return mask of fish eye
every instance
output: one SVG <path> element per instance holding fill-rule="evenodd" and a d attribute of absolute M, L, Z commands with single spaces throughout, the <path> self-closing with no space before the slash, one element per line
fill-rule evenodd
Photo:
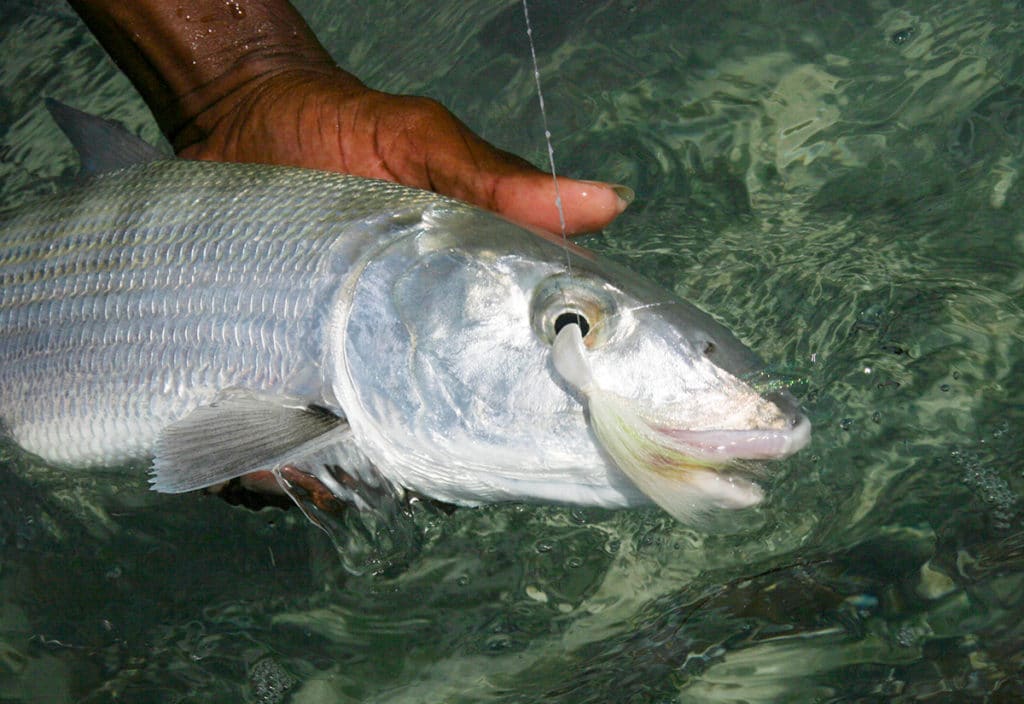
<path fill-rule="evenodd" d="M 553 325 L 556 336 L 565 327 L 572 324 L 576 324 L 580 327 L 581 337 L 586 337 L 590 330 L 590 325 L 586 317 L 579 313 L 574 311 L 567 310 L 555 317 Z"/>
<path fill-rule="evenodd" d="M 553 344 L 558 333 L 568 325 L 577 324 L 587 347 L 596 347 L 609 340 L 614 329 L 618 307 L 614 291 L 602 282 L 579 274 L 572 276 L 562 274 L 552 276 L 540 282 L 534 290 L 530 305 L 532 326 L 536 334 L 547 344 Z"/>

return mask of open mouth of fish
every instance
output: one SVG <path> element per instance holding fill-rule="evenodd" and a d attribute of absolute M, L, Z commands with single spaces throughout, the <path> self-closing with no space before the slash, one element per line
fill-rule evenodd
<path fill-rule="evenodd" d="M 772 460 L 785 458 L 803 448 L 810 440 L 811 423 L 801 413 L 784 411 L 791 403 L 777 404 L 775 418 L 764 427 L 734 429 L 726 428 L 693 429 L 665 420 L 667 414 L 640 408 L 634 401 L 599 387 L 590 368 L 579 328 L 569 324 L 557 335 L 553 350 L 555 368 L 562 377 L 586 398 L 591 427 L 602 448 L 643 493 L 677 519 L 692 523 L 712 508 L 742 508 L 755 505 L 763 499 L 763 490 L 733 466 L 740 460 Z"/>

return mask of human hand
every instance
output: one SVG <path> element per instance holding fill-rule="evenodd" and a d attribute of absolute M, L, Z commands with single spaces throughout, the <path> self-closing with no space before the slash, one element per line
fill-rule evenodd
<path fill-rule="evenodd" d="M 339 69 L 295 68 L 279 71 L 247 84 L 241 96 L 237 92 L 210 107 L 200 118 L 206 128 L 198 134 L 185 128 L 176 141 L 180 157 L 201 159 L 286 164 L 385 179 L 455 197 L 499 213 L 522 224 L 557 233 L 561 229 L 552 177 L 520 158 L 486 143 L 438 102 L 426 98 L 388 94 L 368 89 Z M 596 231 L 606 225 L 628 205 L 634 195 L 627 187 L 561 178 L 558 183 L 568 234 Z"/>
<path fill-rule="evenodd" d="M 392 95 L 369 89 L 353 76 L 338 67 L 288 0 L 259 0 L 244 7 L 221 0 L 194 0 L 186 6 L 161 0 L 69 0 L 138 89 L 180 155 L 188 158 L 285 164 L 338 171 L 396 181 L 469 201 L 526 225 L 556 233 L 561 231 L 552 176 L 485 142 L 436 101 L 420 97 Z M 568 234 L 593 231 L 605 226 L 626 207 L 633 196 L 628 187 L 558 178 Z"/>

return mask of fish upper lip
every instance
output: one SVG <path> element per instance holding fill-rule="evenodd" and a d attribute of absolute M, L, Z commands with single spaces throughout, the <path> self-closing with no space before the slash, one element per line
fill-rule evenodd
<path fill-rule="evenodd" d="M 796 453 L 810 442 L 811 424 L 807 417 L 801 413 L 791 427 L 783 429 L 773 428 L 735 430 L 729 429 L 718 429 L 697 431 L 660 427 L 656 431 L 670 437 L 675 441 L 686 445 L 694 458 L 718 463 L 736 459 L 751 460 L 781 459 Z"/>

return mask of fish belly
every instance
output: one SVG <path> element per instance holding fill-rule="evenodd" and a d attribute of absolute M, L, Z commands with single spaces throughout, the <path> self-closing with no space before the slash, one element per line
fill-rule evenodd
<path fill-rule="evenodd" d="M 111 464 L 148 455 L 161 429 L 228 388 L 315 395 L 325 379 L 319 367 L 324 354 L 322 328 L 346 271 L 370 243 L 358 224 L 410 198 L 408 189 L 343 176 L 290 168 L 168 160 L 153 162 L 101 176 L 76 189 L 27 206 L 0 220 L 0 417 L 17 443 L 48 461 L 73 465 Z"/>

